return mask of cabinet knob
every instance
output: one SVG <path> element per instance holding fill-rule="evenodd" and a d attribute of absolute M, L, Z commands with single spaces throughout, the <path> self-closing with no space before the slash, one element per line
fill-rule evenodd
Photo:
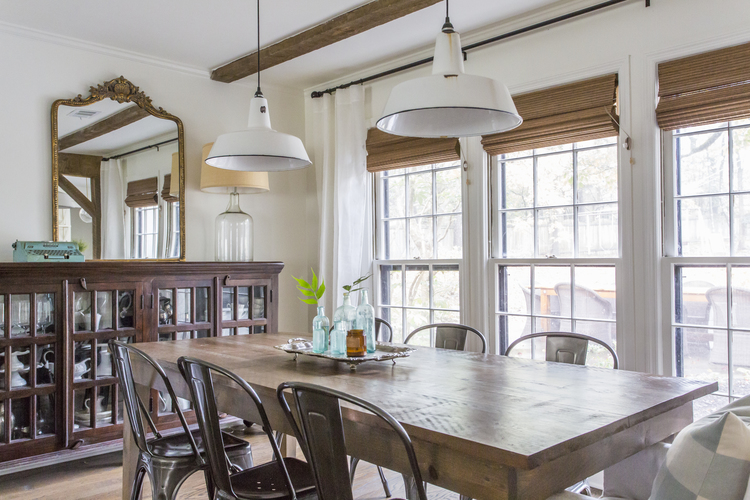
<path fill-rule="evenodd" d="M 80 286 L 85 290 L 87 290 L 87 286 L 86 279 L 84 278 L 80 278 L 79 283 L 80 281 Z"/>

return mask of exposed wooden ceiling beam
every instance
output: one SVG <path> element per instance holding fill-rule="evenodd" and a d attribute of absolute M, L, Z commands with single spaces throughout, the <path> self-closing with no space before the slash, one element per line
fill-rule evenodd
<path fill-rule="evenodd" d="M 376 0 L 369 3 L 261 50 L 261 71 L 340 41 L 443 1 L 444 0 Z M 257 51 L 214 70 L 211 75 L 212 80 L 229 83 L 257 73 Z"/>
<path fill-rule="evenodd" d="M 58 179 L 58 186 L 65 192 L 82 208 L 90 215 L 95 216 L 97 212 L 95 204 L 84 194 L 69 180 L 61 174 Z"/>
<path fill-rule="evenodd" d="M 101 136 L 136 122 L 148 116 L 148 112 L 136 105 L 127 108 L 121 111 L 99 121 L 85 128 L 79 130 L 60 139 L 58 144 L 59 152 Z"/>

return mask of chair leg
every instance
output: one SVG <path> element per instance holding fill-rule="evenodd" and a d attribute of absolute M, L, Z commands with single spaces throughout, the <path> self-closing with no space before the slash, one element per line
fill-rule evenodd
<path fill-rule="evenodd" d="M 158 464 L 153 464 L 151 470 L 151 477 L 153 496 L 153 500 L 175 500 L 179 489 L 183 482 L 194 472 L 200 470 L 194 463 L 189 466 L 180 466 L 172 464 L 161 466 Z"/>
<path fill-rule="evenodd" d="M 383 469 L 379 466 L 376 467 L 380 476 L 381 482 L 383 486 L 384 492 L 387 498 L 391 498 L 391 493 L 388 482 L 385 476 Z M 350 483 L 353 484 L 356 469 L 360 459 L 355 457 L 350 457 Z"/>
<path fill-rule="evenodd" d="M 357 466 L 359 462 L 359 459 L 355 457 L 350 457 L 350 484 L 354 485 L 353 484 L 354 478 Z"/>
<path fill-rule="evenodd" d="M 133 485 L 131 492 L 131 500 L 137 500 L 140 498 L 144 477 L 146 473 L 146 469 L 142 467 L 139 467 L 136 472 Z"/>
<path fill-rule="evenodd" d="M 386 478 L 383 470 L 381 466 L 377 466 L 378 473 L 379 473 L 385 494 L 387 498 L 391 498 L 391 492 L 389 486 L 389 484 Z"/>
<path fill-rule="evenodd" d="M 254 463 L 253 462 L 252 449 L 249 445 L 247 448 L 243 448 L 227 452 L 227 456 L 231 463 L 243 470 L 253 467 Z"/>

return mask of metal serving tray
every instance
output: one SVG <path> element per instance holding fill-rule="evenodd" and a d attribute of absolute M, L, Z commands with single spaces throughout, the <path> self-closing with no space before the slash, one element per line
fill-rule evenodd
<path fill-rule="evenodd" d="M 359 364 L 372 361 L 386 361 L 390 360 L 395 364 L 397 358 L 404 358 L 409 356 L 415 349 L 411 347 L 398 345 L 382 342 L 376 342 L 376 351 L 373 353 L 367 353 L 361 357 L 336 356 L 327 351 L 320 353 L 314 353 L 312 349 L 312 342 L 307 339 L 301 338 L 288 339 L 287 344 L 274 346 L 277 349 L 293 354 L 296 362 L 298 355 L 303 355 L 329 359 L 349 364 L 351 370 L 355 370 Z"/>

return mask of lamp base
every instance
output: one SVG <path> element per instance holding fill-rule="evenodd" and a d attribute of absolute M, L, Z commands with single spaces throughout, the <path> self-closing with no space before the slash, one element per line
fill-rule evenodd
<path fill-rule="evenodd" d="M 225 262 L 252 262 L 254 257 L 253 246 L 253 220 L 251 216 L 241 210 L 239 203 L 239 194 L 235 192 L 230 194 L 229 206 L 225 212 L 217 216 L 215 223 L 215 255 L 216 261 Z"/>

